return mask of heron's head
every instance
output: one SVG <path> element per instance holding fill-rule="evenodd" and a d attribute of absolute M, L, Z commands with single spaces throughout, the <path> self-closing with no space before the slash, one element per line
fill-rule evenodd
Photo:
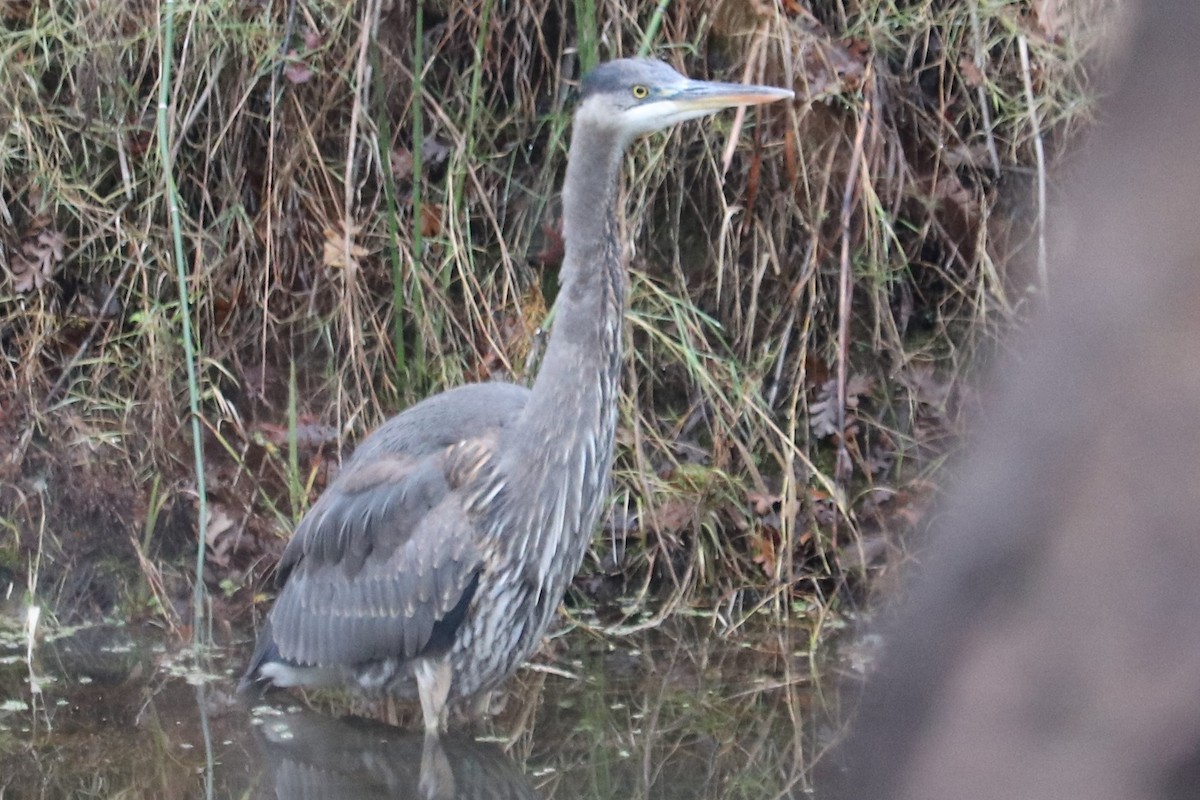
<path fill-rule="evenodd" d="M 728 107 L 754 105 L 794 97 L 793 91 L 773 87 L 692 80 L 682 75 L 664 62 L 643 58 L 626 58 L 605 63 L 595 68 L 583 78 L 576 117 L 579 122 L 613 130 L 626 141 L 638 135 L 665 128 L 683 121 L 707 115 Z"/>

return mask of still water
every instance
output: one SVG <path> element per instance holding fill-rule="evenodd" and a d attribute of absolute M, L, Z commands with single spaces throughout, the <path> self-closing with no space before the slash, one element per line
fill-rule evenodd
<path fill-rule="evenodd" d="M 249 651 L 235 646 L 197 659 L 189 650 L 141 626 L 103 625 L 42 636 L 30 661 L 25 640 L 16 632 L 0 633 L 0 798 L 400 798 L 506 797 L 521 798 L 762 798 L 806 796 L 813 759 L 830 735 L 823 722 L 833 716 L 813 674 L 805 636 L 784 631 L 719 635 L 710 620 L 688 619 L 640 633 L 612 637 L 581 626 L 555 639 L 537 664 L 520 671 L 486 721 L 451 725 L 462 733 L 425 743 L 413 709 L 400 708 L 405 727 L 392 727 L 347 714 L 346 701 L 273 694 L 251 703 L 234 694 L 236 675 Z M 381 717 L 387 710 L 363 705 L 350 711 Z"/>

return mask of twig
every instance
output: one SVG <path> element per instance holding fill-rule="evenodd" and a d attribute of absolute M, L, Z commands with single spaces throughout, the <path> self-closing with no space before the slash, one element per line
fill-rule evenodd
<path fill-rule="evenodd" d="M 355 188 L 357 180 L 357 149 L 360 120 L 369 106 L 368 99 L 371 89 L 370 45 L 377 29 L 380 13 L 380 0 L 369 0 L 364 7 L 359 35 L 354 84 L 355 89 L 347 136 L 345 170 L 343 185 L 343 216 L 341 237 L 342 255 L 346 268 L 342 271 L 346 284 L 345 301 L 348 324 L 346 328 L 350 352 L 358 351 L 357 337 L 361 334 L 354 303 L 354 286 L 358 276 L 357 259 L 353 252 L 355 239 L 358 228 L 351 213 L 355 205 Z"/>
<path fill-rule="evenodd" d="M 164 174 L 164 188 L 168 206 L 180 302 L 181 333 L 184 346 L 198 503 L 197 544 L 193 604 L 193 643 L 198 649 L 202 643 L 205 594 L 204 574 L 206 542 L 207 511 L 205 465 L 201 434 L 197 364 L 197 351 L 193 339 L 190 297 L 181 225 L 178 189 L 175 182 L 171 157 L 169 121 L 171 78 L 175 37 L 174 22 L 177 0 L 164 0 L 161 21 L 162 55 L 157 112 L 157 128 L 158 148 Z"/>
<path fill-rule="evenodd" d="M 148 589 L 154 597 L 160 609 L 161 618 L 166 625 L 169 633 L 173 635 L 178 632 L 178 619 L 170 599 L 170 595 L 165 587 L 159 567 L 146 556 L 140 543 L 136 536 L 130 535 L 129 540 Z M 201 540 L 206 542 L 206 534 L 201 532 Z"/>
<path fill-rule="evenodd" d="M 284 34 L 281 40 L 278 63 L 273 71 L 270 88 L 272 105 L 277 97 L 277 89 L 282 87 L 281 78 L 287 62 L 287 57 L 295 27 L 295 21 L 298 4 L 297 0 L 289 0 L 287 10 Z"/>
<path fill-rule="evenodd" d="M 1001 166 L 994 135 L 993 123 L 985 85 L 982 80 L 976 88 L 978 96 L 978 102 L 986 136 L 986 145 L 992 165 L 993 175 L 998 180 L 1001 175 Z M 974 44 L 974 64 L 981 76 L 985 75 L 986 58 L 978 12 L 978 0 L 972 0 L 969 7 L 970 11 L 970 19 Z"/>
<path fill-rule="evenodd" d="M 864 140 L 872 113 L 871 91 L 873 74 L 869 63 L 863 79 L 863 104 L 860 123 L 854 140 L 850 166 L 844 189 L 840 217 L 841 240 L 840 259 L 837 376 L 837 408 L 838 448 L 835 476 L 839 481 L 848 473 L 850 465 L 849 453 L 845 443 L 847 367 L 852 290 L 852 271 L 850 261 L 850 228 L 855 196 L 864 157 Z"/>
<path fill-rule="evenodd" d="M 424 181 L 424 135 L 425 112 L 424 81 L 425 60 L 424 51 L 424 24 L 423 3 L 414 3 L 413 62 L 411 76 L 411 210 L 411 233 L 412 249 L 411 256 L 413 286 L 423 279 L 424 241 L 423 221 L 424 215 L 423 185 Z M 435 329 L 433 338 L 441 337 L 441 315 L 434 320 Z M 420 372 L 423 378 L 426 373 L 423 351 L 418 350 L 418 358 L 422 359 L 420 363 Z M 414 288 L 414 297 L 422 296 Z"/>
<path fill-rule="evenodd" d="M 1033 133 L 1035 154 L 1037 166 L 1038 255 L 1037 260 L 1038 278 L 1043 296 L 1049 296 L 1046 231 L 1047 195 L 1047 185 L 1044 148 L 1039 118 L 1033 90 L 1027 40 L 1022 34 L 1017 40 L 1022 67 L 1022 74 L 1031 127 Z"/>
<path fill-rule="evenodd" d="M 756 65 L 760 73 L 764 65 L 760 59 L 765 57 L 765 46 L 768 27 L 765 22 L 756 30 L 754 39 L 749 48 L 746 64 L 743 74 L 743 83 L 751 82 Z M 729 136 L 722 153 L 721 174 L 722 180 L 727 173 L 733 158 L 744 122 L 747 110 L 746 106 L 739 106 L 735 110 Z"/>
<path fill-rule="evenodd" d="M 670 4 L 670 0 L 659 0 L 644 34 L 638 50 L 638 55 L 642 57 L 650 55 L 651 47 L 661 25 L 667 9 Z"/>

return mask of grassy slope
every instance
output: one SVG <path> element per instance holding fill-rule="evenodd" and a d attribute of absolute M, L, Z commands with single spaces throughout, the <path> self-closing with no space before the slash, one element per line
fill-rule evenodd
<path fill-rule="evenodd" d="M 657 21 L 653 3 L 428 2 L 419 26 L 407 3 L 299 3 L 286 56 L 287 7 L 230 1 L 179 5 L 169 112 L 190 292 L 198 338 L 211 513 L 208 583 L 233 614 L 244 608 L 290 525 L 320 490 L 343 448 L 392 412 L 436 389 L 473 379 L 529 380 L 555 289 L 558 199 L 572 86 L 591 41 L 603 57 L 633 54 L 655 24 L 653 51 L 693 75 L 791 85 L 806 99 L 640 141 L 629 155 L 625 185 L 634 292 L 614 508 L 580 588 L 602 599 L 654 591 L 670 601 L 807 613 L 817 629 L 861 560 L 895 551 L 897 531 L 921 523 L 944 456 L 972 396 L 967 383 L 980 355 L 1035 295 L 1038 179 L 1074 134 L 1090 108 L 1081 54 L 1089 43 L 1066 17 L 1038 18 L 1025 3 L 830 3 L 674 2 Z M 194 496 L 175 269 L 154 124 L 160 65 L 157 4 L 106 0 L 75 2 L 0 3 L 0 438 L 0 580 L 28 584 L 64 616 L 139 603 L 171 619 L 188 586 L 181 567 L 193 540 Z"/>

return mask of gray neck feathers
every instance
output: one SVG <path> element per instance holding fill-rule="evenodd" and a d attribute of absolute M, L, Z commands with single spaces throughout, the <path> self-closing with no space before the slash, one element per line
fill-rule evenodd
<path fill-rule="evenodd" d="M 521 540 L 519 546 L 540 554 L 528 567 L 543 576 L 552 571 L 551 584 L 565 584 L 579 567 L 607 489 L 612 457 L 627 280 L 621 257 L 616 214 L 618 172 L 626 142 L 612 130 L 589 120 L 586 108 L 577 115 L 563 191 L 564 258 L 554 324 L 543 362 L 524 412 L 511 432 L 512 453 L 521 455 L 510 463 L 509 479 L 527 514 L 528 529 L 511 532 Z"/>
<path fill-rule="evenodd" d="M 616 218 L 617 180 L 624 144 L 614 133 L 588 124 L 581 114 L 575 127 L 563 191 L 563 230 L 565 250 L 552 334 L 520 428 L 527 430 L 529 444 L 550 450 L 564 449 L 581 435 L 596 436 L 598 406 L 616 396 L 610 388 L 618 379 L 622 323 L 627 281 L 621 257 Z"/>

